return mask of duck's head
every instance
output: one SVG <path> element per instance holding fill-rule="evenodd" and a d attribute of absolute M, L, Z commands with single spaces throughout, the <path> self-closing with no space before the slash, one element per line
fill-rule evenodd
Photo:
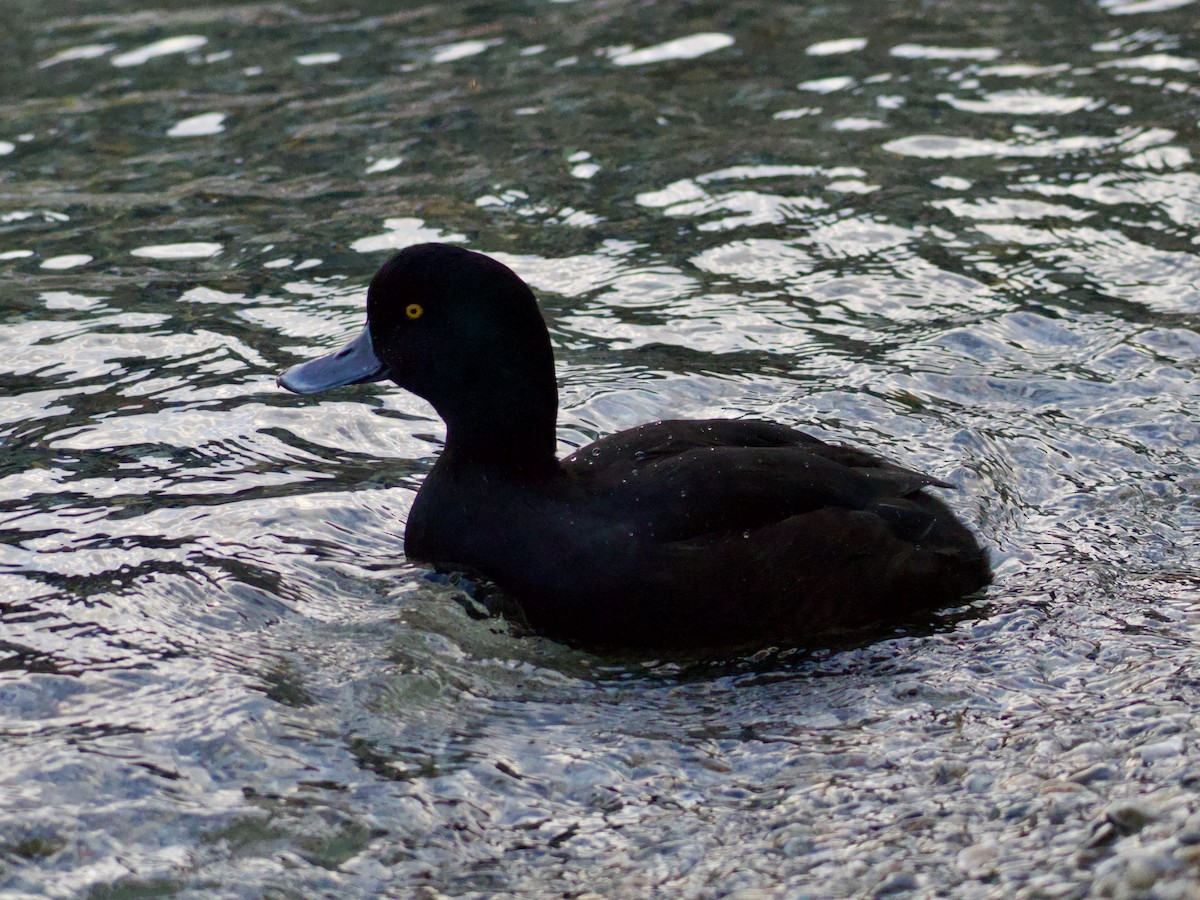
<path fill-rule="evenodd" d="M 353 341 L 332 354 L 291 367 L 279 377 L 278 383 L 292 392 L 307 394 L 351 384 L 389 379 L 430 402 L 446 422 L 451 436 L 481 440 L 484 434 L 548 419 L 552 434 L 557 402 L 553 357 L 546 327 L 531 290 L 510 268 L 487 256 L 451 245 L 432 243 L 405 248 L 385 263 L 370 283 L 367 298 L 367 325 Z"/>

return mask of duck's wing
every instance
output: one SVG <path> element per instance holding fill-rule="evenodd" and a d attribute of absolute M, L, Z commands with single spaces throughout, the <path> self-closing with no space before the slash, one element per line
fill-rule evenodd
<path fill-rule="evenodd" d="M 924 608 L 945 606 L 988 582 L 987 554 L 943 502 L 922 489 L 946 483 L 853 448 L 831 445 L 786 427 L 758 421 L 665 421 L 622 432 L 584 448 L 564 461 L 566 501 L 543 507 L 539 552 L 511 572 L 512 591 L 529 603 L 530 615 L 548 632 L 599 646 L 708 647 L 798 642 L 833 627 L 856 627 Z M 531 570 L 544 572 L 549 560 L 557 561 L 553 583 L 521 584 Z"/>
<path fill-rule="evenodd" d="M 936 478 L 895 465 L 855 448 L 827 444 L 809 435 L 772 423 L 736 420 L 692 421 L 662 421 L 613 435 L 584 448 L 563 462 L 567 471 L 624 509 L 660 541 L 682 540 L 693 537 L 758 528 L 797 515 L 823 509 L 869 511 L 890 522 L 901 534 L 917 539 L 934 524 L 928 505 L 909 502 L 924 486 L 950 487 Z"/>
<path fill-rule="evenodd" d="M 722 420 L 664 420 L 646 424 L 605 437 L 579 450 L 563 461 L 568 468 L 597 472 L 611 465 L 622 466 L 630 462 L 643 462 L 677 454 L 689 449 L 704 447 L 775 447 L 822 444 L 818 439 L 783 425 L 755 420 Z"/>
<path fill-rule="evenodd" d="M 610 435 L 580 449 L 563 460 L 563 465 L 570 471 L 599 478 L 610 468 L 623 474 L 631 465 L 643 465 L 678 455 L 693 449 L 724 448 L 805 448 L 825 458 L 853 468 L 872 468 L 907 474 L 921 481 L 921 486 L 954 487 L 936 478 L 897 465 L 865 451 L 850 446 L 830 444 L 790 427 L 766 421 L 720 419 L 716 420 L 666 420 L 650 423 Z"/>

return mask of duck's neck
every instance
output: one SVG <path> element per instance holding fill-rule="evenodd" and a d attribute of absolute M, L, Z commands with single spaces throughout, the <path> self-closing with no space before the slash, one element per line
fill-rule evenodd
<path fill-rule="evenodd" d="M 493 373 L 489 381 L 472 392 L 471 402 L 440 411 L 447 427 L 446 446 L 442 456 L 447 467 L 482 469 L 522 478 L 542 478 L 560 471 L 556 453 L 557 390 L 552 379 L 548 385 L 536 386 L 505 377 L 504 373 Z"/>

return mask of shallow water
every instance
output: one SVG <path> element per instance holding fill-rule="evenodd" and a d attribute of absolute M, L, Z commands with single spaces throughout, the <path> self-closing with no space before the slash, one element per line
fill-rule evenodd
<path fill-rule="evenodd" d="M 649 896 L 1194 896 L 1200 889 L 1200 629 L 1197 546 L 1200 426 L 1200 172 L 1200 6 L 1188 0 L 1104 0 L 1091 4 L 632 4 L 601 1 L 424 5 L 375 2 L 144 4 L 6 4 L 0 182 L 0 892 L 60 896 Z M 278 369 L 341 343 L 360 327 L 365 283 L 393 247 L 449 239 L 503 258 L 539 291 L 559 357 L 562 450 L 656 417 L 761 416 L 869 447 L 962 485 L 952 504 L 994 550 L 998 580 L 981 601 L 868 642 L 716 662 L 598 658 L 467 615 L 457 586 L 435 584 L 399 550 L 407 507 L 438 450 L 441 425 L 422 401 L 380 384 L 302 400 L 274 387 Z"/>

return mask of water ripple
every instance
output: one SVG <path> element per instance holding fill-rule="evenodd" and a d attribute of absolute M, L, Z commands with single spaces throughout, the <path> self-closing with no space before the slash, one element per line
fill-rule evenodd
<path fill-rule="evenodd" d="M 1196 678 L 1200 309 L 1194 148 L 1197 61 L 1191 0 L 1103 0 L 1096 9 L 1007 3 L 973 12 L 935 1 L 916 18 L 889 6 L 658 5 L 628 8 L 600 3 L 407 7 L 367 0 L 300 11 L 262 2 L 148 11 L 126 1 L 81 14 L 25 9 L 7 57 L 0 261 L 7 282 L 0 336 L 0 890 L 15 895 L 191 892 L 264 895 L 708 895 L 1185 896 L 1195 895 Z M 380 384 L 304 399 L 277 390 L 275 373 L 356 333 L 371 272 L 393 249 L 424 240 L 451 240 L 502 258 L 538 291 L 559 359 L 562 452 L 618 429 L 669 416 L 765 417 L 869 448 L 958 484 L 947 500 L 993 549 L 998 581 L 982 600 L 876 636 L 727 660 L 597 658 L 483 616 L 464 583 L 405 561 L 401 535 L 415 492 L 445 436 L 425 402 Z"/>

